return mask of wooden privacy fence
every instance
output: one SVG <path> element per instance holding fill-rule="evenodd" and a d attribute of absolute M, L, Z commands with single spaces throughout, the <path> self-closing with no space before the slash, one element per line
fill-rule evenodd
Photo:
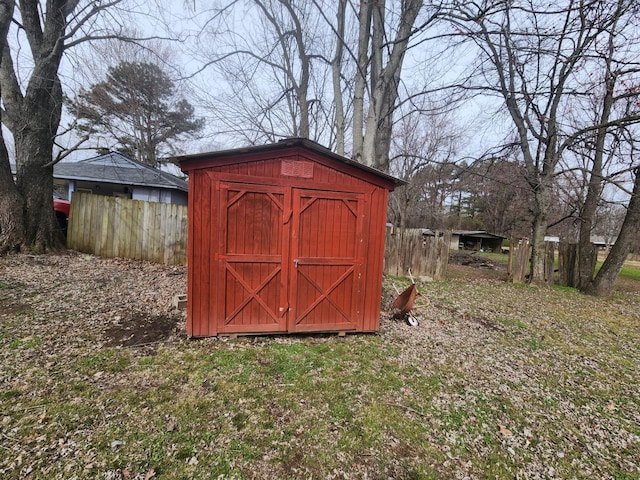
<path fill-rule="evenodd" d="M 578 279 L 578 268 L 577 245 L 564 242 L 557 243 L 558 255 L 558 261 L 556 267 L 555 258 L 556 243 L 550 242 L 545 242 L 545 282 L 551 284 L 555 283 L 564 286 L 576 287 Z M 527 240 L 512 240 L 509 254 L 508 267 L 508 273 L 509 279 L 515 283 L 524 283 L 529 272 L 531 252 L 531 246 Z M 591 270 L 594 271 L 597 259 L 597 249 L 592 243 L 591 264 Z"/>
<path fill-rule="evenodd" d="M 530 262 L 532 251 L 532 247 L 527 239 L 521 240 L 512 240 L 510 245 L 507 272 L 509 280 L 515 283 L 524 283 L 530 272 Z M 545 282 L 549 284 L 555 283 L 555 244 L 552 242 L 545 242 L 544 246 L 545 250 Z"/>
<path fill-rule="evenodd" d="M 121 257 L 132 258 L 167 264 L 186 264 L 187 226 L 187 207 L 182 205 L 141 201 L 107 196 L 94 195 L 82 192 L 74 192 L 71 205 L 67 237 L 67 248 L 106 257 Z"/>
<path fill-rule="evenodd" d="M 579 282 L 578 248 L 578 244 L 563 242 L 559 242 L 558 267 L 559 275 L 558 282 L 561 286 L 577 287 Z M 589 259 L 591 272 L 595 272 L 597 260 L 598 250 L 594 244 L 590 244 L 590 252 L 583 252 Z"/>
<path fill-rule="evenodd" d="M 384 273 L 388 275 L 403 276 L 408 276 L 409 270 L 414 277 L 420 276 L 435 280 L 440 280 L 444 279 L 448 263 L 451 236 L 451 232 L 435 232 L 435 236 L 424 235 L 422 229 L 407 229 L 403 231 L 399 229 L 394 231 L 387 230 L 385 245 L 385 252 Z"/>

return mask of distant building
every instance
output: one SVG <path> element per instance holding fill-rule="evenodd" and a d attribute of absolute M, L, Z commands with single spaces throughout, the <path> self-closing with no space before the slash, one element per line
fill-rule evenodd
<path fill-rule="evenodd" d="M 113 196 L 139 200 L 186 205 L 188 185 L 185 180 L 138 162 L 116 152 L 109 153 L 77 162 L 62 162 L 54 165 L 54 189 L 62 198 L 71 200 L 74 191 L 81 191 L 100 195 Z"/>
<path fill-rule="evenodd" d="M 592 235 L 590 238 L 591 243 L 593 243 L 596 247 L 601 248 L 607 248 L 613 246 L 616 242 L 616 238 L 605 238 L 604 236 L 600 236 Z"/>
<path fill-rule="evenodd" d="M 489 233 L 485 231 L 454 230 L 452 233 L 450 250 L 465 250 L 480 251 L 501 252 L 502 242 L 506 237 L 499 235 Z"/>

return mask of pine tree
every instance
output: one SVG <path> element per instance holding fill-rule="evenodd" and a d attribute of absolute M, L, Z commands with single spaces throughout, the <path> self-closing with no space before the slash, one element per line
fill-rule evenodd
<path fill-rule="evenodd" d="M 175 83 L 158 65 L 146 62 L 124 62 L 109 68 L 105 80 L 95 84 L 88 90 L 81 91 L 75 100 L 69 102 L 78 119 L 78 130 L 97 138 L 99 136 L 107 139 L 109 147 L 141 162 L 156 167 L 159 157 L 171 153 L 173 141 L 179 140 L 202 129 L 205 120 L 194 116 L 194 107 L 186 100 L 178 95 Z"/>

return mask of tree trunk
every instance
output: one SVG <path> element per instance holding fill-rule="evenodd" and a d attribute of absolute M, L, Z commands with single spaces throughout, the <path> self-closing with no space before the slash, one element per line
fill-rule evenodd
<path fill-rule="evenodd" d="M 550 280 L 546 278 L 545 259 L 546 255 L 544 238 L 546 234 L 548 220 L 547 216 L 549 211 L 550 201 L 550 188 L 541 181 L 535 193 L 535 209 L 531 242 L 532 250 L 530 276 L 530 282 L 534 284 L 543 285 Z"/>
<path fill-rule="evenodd" d="M 353 142 L 353 149 L 352 156 L 357 161 L 366 164 L 366 160 L 363 156 L 364 132 L 364 99 L 369 59 L 368 52 L 370 35 L 372 7 L 370 0 L 363 0 L 360 5 L 359 18 L 358 43 L 358 49 L 356 70 L 354 86 L 353 109 L 353 126 L 352 130 Z"/>
<path fill-rule="evenodd" d="M 595 265 L 593 261 L 595 254 L 595 249 L 590 239 L 597 208 L 603 189 L 603 180 L 602 176 L 604 160 L 605 140 L 609 130 L 605 125 L 609 122 L 612 108 L 614 103 L 614 91 L 616 84 L 616 76 L 612 72 L 612 61 L 615 50 L 614 45 L 614 34 L 610 32 L 608 46 L 608 54 L 605 59 L 606 63 L 604 83 L 605 87 L 605 92 L 602 102 L 602 110 L 599 120 L 600 125 L 595 132 L 595 145 L 593 163 L 590 174 L 587 193 L 580 217 L 580 234 L 578 246 L 578 282 L 576 286 L 580 289 L 588 288 L 593 279 Z"/>
<path fill-rule="evenodd" d="M 377 129 L 376 130 L 374 149 L 373 167 L 382 171 L 389 171 L 389 152 L 391 147 L 391 143 L 393 127 L 393 119 L 395 108 L 395 103 L 398 96 L 398 85 L 401 71 L 397 71 L 394 77 L 393 83 L 387 86 L 387 93 L 384 98 Z"/>
<path fill-rule="evenodd" d="M 596 130 L 595 155 L 590 175 L 587 194 L 580 218 L 581 222 L 580 235 L 578 247 L 578 289 L 589 289 L 593 279 L 595 266 L 593 260 L 595 254 L 594 247 L 591 243 L 590 236 L 599 200 L 602 194 L 604 154 L 605 139 L 608 132 L 605 125 L 609 122 L 612 108 L 614 103 L 614 90 L 616 86 L 616 76 L 612 74 L 612 61 L 614 53 L 614 33 L 609 34 L 608 54 L 606 58 L 605 81 L 605 94 L 602 101 L 602 112 L 600 118 L 600 127 Z"/>
<path fill-rule="evenodd" d="M 336 153 L 344 156 L 345 152 L 345 128 L 346 130 L 344 108 L 342 99 L 341 76 L 344 47 L 345 18 L 346 14 L 346 0 L 339 0 L 337 15 L 337 30 L 335 54 L 332 63 L 332 79 L 333 93 L 335 105 L 334 121 L 334 125 L 336 133 Z"/>
<path fill-rule="evenodd" d="M 309 109 L 309 104 L 308 93 L 310 78 L 311 60 L 306 52 L 305 47 L 303 31 L 304 29 L 297 14 L 293 8 L 292 4 L 288 2 L 282 2 L 290 15 L 295 27 L 293 31 L 296 42 L 296 48 L 300 65 L 300 77 L 298 82 L 291 69 L 288 74 L 294 87 L 298 101 L 300 111 L 299 113 L 300 119 L 298 136 L 308 138 L 310 134 Z"/>
<path fill-rule="evenodd" d="M 398 89 L 404 58 L 416 19 L 422 7 L 423 0 L 412 0 L 404 3 L 395 40 L 386 65 L 382 65 L 383 51 L 385 47 L 383 42 L 384 20 L 383 10 L 384 2 L 376 6 L 372 18 L 373 30 L 371 72 L 371 86 L 370 100 L 363 141 L 361 162 L 383 171 L 388 171 L 389 163 L 389 151 L 393 126 L 393 116 L 398 96 Z"/>
<path fill-rule="evenodd" d="M 0 255 L 10 251 L 18 251 L 24 242 L 23 209 L 23 202 L 14 182 L 10 167 L 9 158 L 1 128 L 0 131 Z M 13 15 L 14 5 L 13 0 L 0 0 L 0 60 L 5 48 L 8 29 Z"/>
<path fill-rule="evenodd" d="M 49 76 L 44 75 L 30 82 L 30 87 L 19 108 L 22 113 L 13 132 L 16 152 L 17 176 L 17 187 L 24 200 L 24 216 L 25 238 L 27 248 L 40 252 L 59 249 L 64 245 L 62 234 L 58 227 L 53 208 L 53 166 L 52 162 L 54 139 L 60 122 L 62 103 L 62 91 L 59 79 L 56 72 L 48 72 Z"/>
<path fill-rule="evenodd" d="M 25 241 L 26 248 L 39 252 L 60 249 L 64 243 L 53 209 L 53 166 L 52 161 L 54 140 L 60 120 L 62 104 L 62 92 L 57 73 L 35 71 L 26 94 L 18 104 L 7 105 L 7 110 L 11 110 L 11 123 L 16 153 L 16 186 L 23 199 L 23 217 Z"/>
<path fill-rule="evenodd" d="M 571 285 L 581 289 L 587 287 L 592 282 L 594 274 L 594 265 L 593 260 L 595 253 L 595 247 L 591 242 L 591 234 L 593 227 L 593 221 L 602 190 L 602 167 L 601 162 L 598 169 L 598 162 L 594 160 L 594 164 L 590 176 L 587 193 L 580 216 L 580 230 L 577 248 L 577 265 L 578 269 L 575 281 L 577 285 Z"/>
<path fill-rule="evenodd" d="M 28 160 L 20 165 L 18 175 L 18 189 L 21 193 L 24 200 L 24 215 L 23 220 L 26 245 L 30 250 L 40 253 L 58 249 L 64 247 L 64 242 L 53 208 L 53 166 L 46 167 L 42 166 L 51 161 L 51 155 L 46 153 L 42 154 L 36 150 L 31 150 L 25 145 L 29 145 L 33 147 L 42 146 L 42 140 L 38 140 L 37 135 L 30 135 L 28 139 L 23 140 L 21 147 L 16 141 L 16 151 L 22 151 L 22 157 L 25 152 L 33 151 L 34 153 Z"/>
<path fill-rule="evenodd" d="M 54 140 L 60 122 L 62 106 L 62 90 L 58 74 L 64 46 L 61 38 L 65 33 L 67 8 L 71 6 L 62 0 L 57 0 L 48 7 L 43 29 L 42 20 L 37 5 L 26 2 L 20 3 L 24 26 L 34 60 L 33 68 L 24 95 L 21 90 L 19 81 L 9 52 L 5 49 L 0 67 L 0 78 L 2 89 L 2 100 L 4 105 L 3 122 L 12 131 L 16 154 L 16 186 L 23 199 L 24 246 L 38 253 L 63 247 L 63 237 L 56 220 L 53 208 L 53 154 Z"/>
<path fill-rule="evenodd" d="M 23 203 L 22 198 L 15 185 L 10 167 L 8 154 L 1 129 L 0 131 L 0 255 L 4 254 L 11 251 L 19 251 L 25 240 L 24 234 L 23 215 Z"/>
<path fill-rule="evenodd" d="M 629 253 L 635 242 L 640 235 L 640 166 L 635 171 L 635 178 L 632 196 L 630 200 L 625 218 L 617 239 L 596 277 L 583 291 L 588 294 L 596 296 L 607 296 L 609 295 Z"/>

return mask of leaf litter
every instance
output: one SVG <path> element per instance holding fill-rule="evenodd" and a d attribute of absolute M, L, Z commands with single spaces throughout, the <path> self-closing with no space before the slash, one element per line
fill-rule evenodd
<path fill-rule="evenodd" d="M 174 296 L 186 292 L 186 268 L 122 259 L 107 259 L 71 252 L 47 256 L 11 255 L 0 260 L 0 478 L 43 478 L 217 478 L 640 478 L 640 293 L 627 284 L 610 299 L 593 299 L 572 291 L 510 285 L 497 278 L 496 271 L 454 270 L 455 281 L 422 283 L 419 290 L 428 300 L 416 328 L 389 318 L 394 288 L 385 288 L 380 332 L 376 335 L 350 335 L 342 340 L 332 335 L 254 337 L 187 340 L 184 312 L 173 307 Z"/>

